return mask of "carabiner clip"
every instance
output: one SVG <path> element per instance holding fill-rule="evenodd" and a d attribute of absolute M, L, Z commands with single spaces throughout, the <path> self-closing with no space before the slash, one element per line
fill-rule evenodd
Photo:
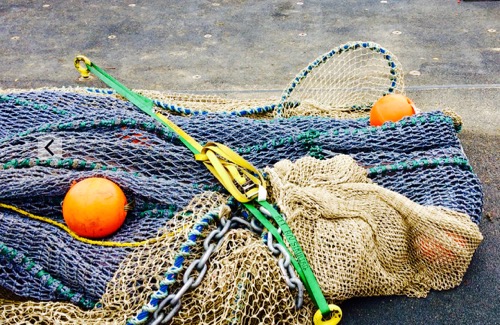
<path fill-rule="evenodd" d="M 80 73 L 83 78 L 89 78 L 90 74 L 90 70 L 87 68 L 92 64 L 91 62 L 88 58 L 82 55 L 77 55 L 74 61 L 74 65 L 75 67 Z"/>

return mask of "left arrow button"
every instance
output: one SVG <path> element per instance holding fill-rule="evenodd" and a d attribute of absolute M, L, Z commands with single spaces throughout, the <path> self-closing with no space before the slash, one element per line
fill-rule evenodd
<path fill-rule="evenodd" d="M 50 145 L 54 142 L 54 139 L 51 139 L 44 148 L 49 152 L 51 156 L 54 156 L 54 154 L 50 149 L 50 147 L 49 149 Z"/>
<path fill-rule="evenodd" d="M 52 135 L 44 135 L 38 139 L 37 148 L 37 156 L 39 159 L 62 158 L 63 154 L 62 138 Z"/>

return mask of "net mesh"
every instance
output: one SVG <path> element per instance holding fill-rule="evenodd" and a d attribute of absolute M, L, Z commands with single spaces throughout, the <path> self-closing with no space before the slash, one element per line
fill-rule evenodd
<path fill-rule="evenodd" d="M 324 293 L 333 299 L 342 300 L 357 296 L 405 294 L 409 296 L 424 297 L 430 289 L 442 290 L 451 288 L 459 284 L 482 237 L 476 224 L 472 223 L 467 215 L 441 207 L 420 205 L 397 193 L 377 185 L 365 176 L 367 172 L 348 156 L 340 155 L 332 159 L 323 161 L 308 157 L 300 159 L 294 163 L 286 160 L 277 163 L 273 169 L 268 169 L 277 203 L 300 242 L 319 280 Z"/>
<path fill-rule="evenodd" d="M 208 96 L 169 94 L 143 91 L 165 112 L 178 113 L 169 118 L 200 142 L 216 141 L 226 144 L 260 169 L 276 165 L 267 171 L 272 185 L 269 190 L 300 241 L 328 299 L 342 300 L 355 296 L 393 294 L 424 296 L 431 289 L 445 289 L 458 285 L 481 238 L 476 225 L 481 216 L 482 196 L 480 183 L 470 167 L 456 135 L 460 122 L 452 113 L 434 112 L 424 113 L 376 128 L 370 127 L 364 109 L 384 93 L 402 91 L 402 79 L 391 54 L 370 43 L 350 43 L 322 56 L 300 74 L 275 105 L 265 101 L 225 99 Z M 13 206 L 56 222 L 63 222 L 60 204 L 72 182 L 93 176 L 108 178 L 119 185 L 134 205 L 121 229 L 106 240 L 113 245 L 81 242 L 54 225 L 6 208 L 0 209 L 0 318 L 2 322 L 75 324 L 80 323 L 114 324 L 124 322 L 136 314 L 157 288 L 192 228 L 210 211 L 218 208 L 227 201 L 227 195 L 205 168 L 196 162 L 177 136 L 137 111 L 133 105 L 108 90 L 75 88 L 7 91 L 0 98 L 0 203 Z M 186 294 L 182 308 L 172 323 L 240 324 L 302 324 L 310 322 L 313 306 L 309 300 L 301 310 L 294 309 L 294 298 L 283 279 L 276 261 L 261 238 L 246 230 L 232 230 L 210 263 L 208 272 L 200 287 Z M 54 157 L 45 155 L 46 139 L 53 139 L 62 146 Z M 351 69 L 356 77 L 331 79 L 326 68 L 330 63 L 340 75 Z M 202 248 L 198 244 L 186 260 L 186 264 L 200 256 Z M 387 79 L 369 76 L 385 75 L 373 65 L 385 66 Z M 210 224 L 203 234 L 216 227 Z M 273 118 L 278 113 L 289 118 Z M 308 77 L 316 81 L 308 86 Z M 350 62 L 341 69 L 343 60 Z M 378 79 L 383 86 L 374 86 Z"/>
<path fill-rule="evenodd" d="M 409 296 L 424 297 L 430 289 L 442 290 L 451 288 L 459 284 L 482 237 L 477 226 L 467 215 L 443 208 L 419 205 L 401 195 L 378 186 L 366 177 L 366 171 L 348 156 L 341 155 L 321 161 L 314 158 L 303 158 L 295 162 L 283 161 L 266 170 L 270 175 L 273 197 L 301 244 L 328 300 L 344 300 L 354 296 L 405 294 Z M 206 277 L 200 286 L 184 296 L 183 307 L 171 324 L 205 323 L 210 324 L 307 324 L 314 310 L 309 300 L 301 310 L 295 310 L 293 293 L 287 287 L 272 255 L 261 238 L 247 230 L 233 230 L 226 237 L 210 263 Z M 195 223 L 207 212 L 223 204 L 228 198 L 221 194 L 208 192 L 197 197 L 177 216 L 160 229 L 156 242 L 135 249 L 125 258 L 107 286 L 101 302 L 104 307 L 85 311 L 72 304 L 51 302 L 41 303 L 4 301 L 0 309 L 2 319 L 17 323 L 94 323 L 111 324 L 123 322 L 141 307 L 162 278 L 162 274 L 173 262 L 176 252 Z M 201 247 L 194 250 L 192 256 L 199 256 Z"/>
<path fill-rule="evenodd" d="M 292 82 L 289 87 L 284 93 L 282 99 L 286 101 L 283 110 L 283 116 L 287 117 L 300 115 L 338 117 L 346 112 L 352 113 L 368 109 L 381 97 L 390 93 L 400 92 L 404 89 L 403 76 L 401 65 L 393 54 L 376 44 L 368 42 L 351 42 L 337 48 L 319 57 L 304 69 Z"/>

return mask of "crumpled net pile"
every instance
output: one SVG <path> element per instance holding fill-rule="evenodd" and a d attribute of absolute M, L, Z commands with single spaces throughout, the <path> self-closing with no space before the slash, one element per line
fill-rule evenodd
<path fill-rule="evenodd" d="M 343 64 L 335 74 L 339 80 L 317 78 L 317 84 L 329 86 L 324 98 L 313 91 L 312 100 L 307 86 L 296 89 L 281 118 L 276 118 L 267 101 L 225 99 L 212 96 L 168 94 L 144 91 L 145 96 L 206 112 L 198 115 L 179 114 L 168 117 L 202 144 L 211 141 L 224 143 L 258 168 L 267 171 L 269 200 L 282 212 L 302 246 L 328 301 L 342 301 L 352 297 L 397 294 L 423 298 L 431 290 L 449 289 L 459 284 L 482 237 L 477 226 L 482 214 L 482 186 L 469 164 L 456 134 L 461 127 L 460 118 L 450 110 L 423 113 L 377 128 L 369 126 L 366 109 L 352 105 L 371 103 L 378 98 L 390 77 L 397 93 L 403 89 L 398 67 L 393 75 L 374 70 L 376 60 L 368 55 L 350 58 L 356 68 L 347 78 Z M 71 88 L 30 91 L 21 90 L 0 94 L 0 204 L 7 204 L 57 222 L 63 222 L 60 204 L 73 181 L 95 176 L 108 178 L 119 185 L 134 205 L 122 229 L 105 240 L 120 244 L 145 242 L 139 245 L 125 247 L 83 243 L 56 226 L 5 208 L 0 208 L 0 323 L 117 324 L 134 317 L 155 291 L 193 227 L 205 214 L 226 205 L 229 196 L 203 166 L 195 161 L 176 135 L 154 122 L 130 103 L 111 92 L 93 89 Z M 210 261 L 207 274 L 199 287 L 186 293 L 173 324 L 306 324 L 311 322 L 314 306 L 307 296 L 303 308 L 295 309 L 295 294 L 285 283 L 276 259 L 267 247 L 263 238 L 244 228 L 230 231 Z M 48 136 L 62 139 L 62 157 L 39 159 L 39 140 Z M 337 91 L 331 82 L 358 88 L 357 80 L 366 80 L 370 76 L 370 92 Z M 201 242 L 186 259 L 185 266 L 203 253 Z M 247 117 L 233 112 L 251 111 L 253 107 L 264 107 L 263 112 Z M 216 227 L 210 224 L 201 237 Z M 332 102 L 339 102 L 340 108 L 332 109 Z M 172 113 L 166 105 L 161 110 Z M 175 283 L 172 292 L 180 287 Z"/>

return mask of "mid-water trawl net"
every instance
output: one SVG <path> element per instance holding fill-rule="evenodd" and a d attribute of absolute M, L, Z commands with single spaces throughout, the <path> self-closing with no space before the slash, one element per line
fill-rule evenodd
<path fill-rule="evenodd" d="M 84 88 L 22 91 L 0 94 L 0 288 L 0 318 L 17 323 L 122 323 L 136 315 L 170 270 L 179 271 L 176 254 L 197 226 L 196 238 L 214 227 L 211 216 L 221 212 L 228 199 L 227 192 L 175 135 L 111 91 Z M 374 91 L 369 98 L 361 98 L 363 87 L 358 87 L 351 99 L 342 94 L 315 100 L 318 86 L 307 88 L 307 84 L 286 96 L 288 105 L 265 104 L 254 110 L 255 101 L 237 101 L 159 94 L 155 103 L 167 112 L 178 112 L 168 118 L 202 144 L 211 141 L 225 144 L 266 174 L 272 202 L 283 212 L 304 249 L 324 293 L 329 299 L 342 300 L 355 296 L 398 294 L 422 297 L 431 289 L 442 290 L 458 285 L 481 238 L 477 225 L 482 214 L 482 190 L 457 137 L 457 122 L 454 115 L 440 111 L 421 113 L 378 127 L 370 127 L 365 110 L 381 91 Z M 240 324 L 305 324 L 312 316 L 311 302 L 307 298 L 304 309 L 295 310 L 293 294 L 285 284 L 275 258 L 267 248 L 265 233 L 261 238 L 245 229 L 230 230 L 216 252 L 202 286 L 187 293 L 185 306 L 173 320 L 174 324 Z M 86 241 L 73 237 L 62 227 L 61 203 L 72 183 L 93 176 L 108 178 L 120 186 L 133 206 L 121 228 L 102 242 Z M 398 91 L 402 81 L 391 57 L 384 52 L 384 67 L 389 59 L 391 80 L 389 92 Z M 202 107 L 197 112 L 162 103 L 160 99 Z M 369 74 L 364 64 L 353 78 L 339 80 L 348 84 Z M 202 253 L 200 246 L 193 246 L 190 255 L 184 252 L 187 263 Z M 317 77 L 317 86 L 332 82 L 329 78 Z M 341 102 L 341 110 L 327 110 L 334 102 Z M 243 217 L 241 208 L 231 211 L 231 216 Z M 47 141 L 51 141 L 54 152 L 47 154 Z M 325 67 L 319 60 L 313 67 Z M 264 299 L 268 302 L 264 308 L 260 302 Z"/>

